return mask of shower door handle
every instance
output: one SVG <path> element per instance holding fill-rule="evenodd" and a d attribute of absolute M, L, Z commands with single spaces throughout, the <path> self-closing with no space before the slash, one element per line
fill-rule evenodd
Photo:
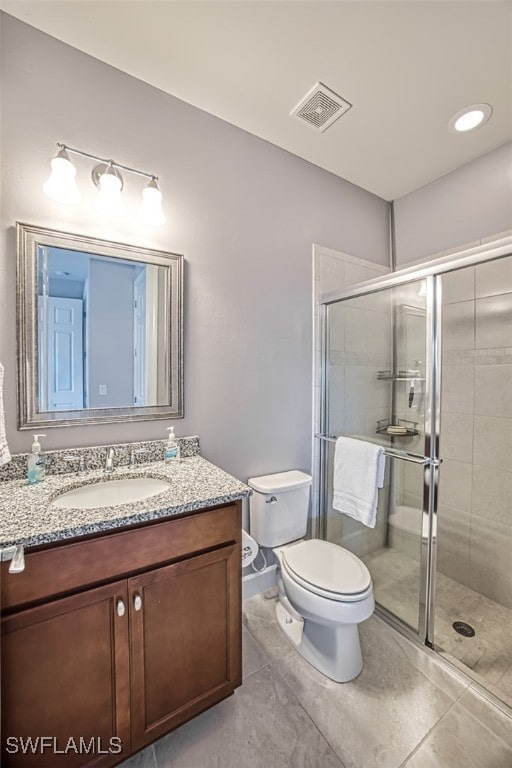
<path fill-rule="evenodd" d="M 443 460 L 441 459 L 435 459 L 414 454 L 410 454 L 404 453 L 403 455 L 396 453 L 392 453 L 385 450 L 385 455 L 388 455 L 392 457 L 397 458 L 424 466 L 432 467 L 436 468 L 439 467 Z"/>
<path fill-rule="evenodd" d="M 394 452 L 385 450 L 385 455 L 388 456 L 406 461 L 424 466 L 428 466 L 431 465 L 432 461 L 430 458 L 419 455 L 407 453 L 407 452 L 400 453 L 399 451 Z"/>

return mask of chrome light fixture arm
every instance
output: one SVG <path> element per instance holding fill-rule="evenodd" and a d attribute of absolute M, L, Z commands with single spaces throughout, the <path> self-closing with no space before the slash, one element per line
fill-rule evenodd
<path fill-rule="evenodd" d="M 154 174 L 148 173 L 117 162 L 112 159 L 101 157 L 59 142 L 56 143 L 59 150 L 64 150 L 69 153 L 76 154 L 96 161 L 100 163 L 127 171 L 148 178 L 148 179 L 158 181 L 158 176 Z"/>

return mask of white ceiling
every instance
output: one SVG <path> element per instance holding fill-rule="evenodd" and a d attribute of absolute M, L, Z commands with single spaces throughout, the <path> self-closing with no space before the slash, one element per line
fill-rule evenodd
<path fill-rule="evenodd" d="M 2 0 L 2 9 L 53 36 L 167 92 L 279 146 L 386 199 L 396 199 L 512 139 L 512 2 L 418 1 L 413 0 L 337 1 L 195 2 L 104 0 L 100 2 L 39 0 L 30 2 Z M 322 81 L 354 106 L 323 134 L 288 114 L 317 81 Z M 446 130 L 450 117 L 464 106 L 479 102 L 489 102 L 495 111 L 489 123 L 471 133 L 456 135 Z"/>

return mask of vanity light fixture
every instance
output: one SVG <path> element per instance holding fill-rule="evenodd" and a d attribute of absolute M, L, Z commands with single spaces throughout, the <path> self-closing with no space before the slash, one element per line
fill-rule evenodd
<path fill-rule="evenodd" d="M 448 126 L 451 131 L 458 133 L 471 131 L 483 125 L 490 119 L 493 111 L 491 105 L 484 103 L 469 105 L 456 113 L 449 121 Z"/>
<path fill-rule="evenodd" d="M 60 148 L 58 154 L 51 160 L 51 175 L 43 185 L 43 190 L 48 197 L 58 202 L 68 204 L 76 204 L 82 199 L 75 180 L 76 172 L 76 168 L 70 160 L 66 148 L 62 145 L 58 145 Z"/>
<path fill-rule="evenodd" d="M 162 194 L 158 188 L 155 177 L 152 177 L 142 192 L 142 202 L 137 215 L 138 219 L 145 223 L 156 226 L 160 226 L 166 221 L 161 206 Z"/>
<path fill-rule="evenodd" d="M 110 163 L 97 165 L 92 171 L 91 176 L 93 181 L 98 188 L 98 193 L 93 203 L 96 210 L 102 213 L 114 216 L 120 216 L 125 212 L 125 208 L 121 193 L 124 185 L 121 175 L 113 165 L 111 161 Z"/>
<path fill-rule="evenodd" d="M 98 189 L 98 194 L 94 202 L 95 209 L 110 216 L 118 216 L 124 214 L 125 208 L 121 193 L 124 183 L 119 169 L 145 177 L 149 180 L 142 193 L 142 202 L 136 218 L 142 223 L 153 226 L 162 226 L 166 221 L 161 207 L 162 195 L 157 184 L 158 176 L 109 160 L 57 142 L 58 152 L 51 162 L 51 175 L 43 185 L 43 190 L 47 196 L 58 202 L 68 204 L 76 204 L 82 199 L 76 183 L 76 169 L 69 157 L 69 153 L 79 155 L 99 162 L 92 170 L 91 177 L 93 182 Z"/>

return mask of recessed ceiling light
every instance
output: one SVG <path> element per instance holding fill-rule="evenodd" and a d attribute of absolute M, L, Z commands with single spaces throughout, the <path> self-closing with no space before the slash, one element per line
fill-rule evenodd
<path fill-rule="evenodd" d="M 456 113 L 450 120 L 448 124 L 449 129 L 457 133 L 471 131 L 485 124 L 490 118 L 493 112 L 492 107 L 488 104 L 482 103 L 468 106 Z"/>

